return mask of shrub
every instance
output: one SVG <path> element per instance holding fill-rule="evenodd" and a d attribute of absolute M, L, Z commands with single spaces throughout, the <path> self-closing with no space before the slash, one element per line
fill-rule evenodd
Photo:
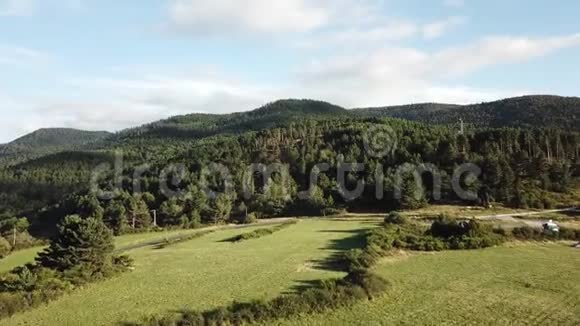
<path fill-rule="evenodd" d="M 527 226 L 522 226 L 524 227 L 519 227 L 515 228 L 512 230 L 512 234 L 516 239 L 523 240 L 540 240 L 544 237 L 543 232 L 542 230 L 534 228 Z"/>
<path fill-rule="evenodd" d="M 11 252 L 12 248 L 10 244 L 5 238 L 1 237 L 0 238 L 0 259 L 1 259 L 7 256 Z"/>
<path fill-rule="evenodd" d="M 400 214 L 399 212 L 394 211 L 390 213 L 384 218 L 384 223 L 387 224 L 396 224 L 400 225 L 409 223 L 408 222 L 408 219 Z"/>
<path fill-rule="evenodd" d="M 28 302 L 25 296 L 21 293 L 8 293 L 0 292 L 0 318 L 8 317 L 16 313 L 24 310 L 28 308 Z"/>
<path fill-rule="evenodd" d="M 256 223 L 258 219 L 255 213 L 250 213 L 243 217 L 242 221 L 242 224 L 252 224 Z"/>
<path fill-rule="evenodd" d="M 431 235 L 438 237 L 449 238 L 455 236 L 462 236 L 466 234 L 470 230 L 466 226 L 465 222 L 459 222 L 452 220 L 445 216 L 440 216 L 437 220 L 433 222 L 430 231 Z"/>
<path fill-rule="evenodd" d="M 560 230 L 559 235 L 559 239 L 580 241 L 580 230 L 578 229 L 572 229 L 561 227 Z"/>
<path fill-rule="evenodd" d="M 545 231 L 541 229 L 529 227 L 530 226 L 524 226 L 522 227 L 515 228 L 512 230 L 512 234 L 516 239 L 523 240 L 531 240 L 535 241 L 550 240 L 569 240 L 580 241 L 580 230 L 570 229 L 562 227 L 559 232 L 555 232 Z"/>

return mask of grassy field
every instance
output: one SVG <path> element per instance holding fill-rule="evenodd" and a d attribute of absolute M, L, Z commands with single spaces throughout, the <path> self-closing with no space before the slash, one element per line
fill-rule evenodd
<path fill-rule="evenodd" d="M 198 232 L 198 230 L 174 230 L 174 231 L 150 233 L 132 234 L 115 237 L 115 244 L 117 248 L 129 247 L 130 246 L 154 240 L 160 240 L 167 236 L 173 236 L 181 234 L 190 234 L 188 233 Z M 45 247 L 35 247 L 14 252 L 0 261 L 0 273 L 3 272 L 9 271 L 15 267 L 31 262 L 33 262 L 38 252 L 42 250 Z"/>
<path fill-rule="evenodd" d="M 227 230 L 219 231 L 197 239 L 160 250 L 149 247 L 129 252 L 136 262 L 136 270 L 101 283 L 94 284 L 37 309 L 0 321 L 0 325 L 109 325 L 121 321 L 131 321 L 155 313 L 163 313 L 183 308 L 206 309 L 230 303 L 233 299 L 244 300 L 272 297 L 308 284 L 313 280 L 340 276 L 341 273 L 315 268 L 319 263 L 340 250 L 352 247 L 356 239 L 350 239 L 362 229 L 374 226 L 363 222 L 303 221 L 279 232 L 271 236 L 238 243 L 231 243 L 224 240 L 249 230 Z"/>
<path fill-rule="evenodd" d="M 0 321 L 0 325 L 110 325 L 125 321 L 135 321 L 155 313 L 165 313 L 185 308 L 203 310 L 228 304 L 235 300 L 265 299 L 309 285 L 312 280 L 342 276 L 337 272 L 328 270 L 324 262 L 335 253 L 359 245 L 361 231 L 374 226 L 371 221 L 304 220 L 271 236 L 233 244 L 224 240 L 253 229 L 218 231 L 200 238 L 160 250 L 149 247 L 129 252 L 136 262 L 136 271 L 76 291 L 43 307 Z M 375 268 L 376 272 L 391 282 L 392 286 L 385 295 L 370 302 L 362 302 L 350 308 L 278 322 L 278 326 L 315 325 L 471 324 L 543 324 L 580 325 L 580 251 L 564 244 L 539 244 L 521 243 L 477 251 L 451 251 L 439 253 L 401 253 L 385 259 Z M 128 245 L 148 240 L 150 235 L 136 235 L 117 240 L 117 244 Z"/>
<path fill-rule="evenodd" d="M 374 271 L 392 282 L 392 287 L 384 297 L 370 302 L 361 303 L 348 309 L 276 323 L 281 326 L 306 325 L 436 325 L 580 325 L 580 250 L 559 244 L 539 245 L 525 244 L 512 247 L 504 247 L 475 251 L 460 251 L 431 254 L 417 254 L 396 256 L 384 260 Z"/>

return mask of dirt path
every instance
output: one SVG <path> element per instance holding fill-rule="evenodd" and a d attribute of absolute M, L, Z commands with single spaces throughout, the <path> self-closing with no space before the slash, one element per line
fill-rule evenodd
<path fill-rule="evenodd" d="M 576 208 L 568 208 L 566 209 L 548 210 L 536 212 L 523 212 L 517 213 L 503 214 L 480 216 L 474 217 L 479 220 L 495 221 L 499 221 L 520 224 L 522 223 L 529 226 L 534 227 L 541 228 L 548 220 L 528 220 L 516 217 L 522 217 L 538 215 L 563 212 L 576 211 Z"/>

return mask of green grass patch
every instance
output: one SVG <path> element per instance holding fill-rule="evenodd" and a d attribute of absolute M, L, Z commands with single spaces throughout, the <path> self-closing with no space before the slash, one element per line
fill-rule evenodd
<path fill-rule="evenodd" d="M 390 281 L 391 286 L 384 296 L 376 300 L 359 303 L 349 308 L 271 323 L 267 325 L 291 326 L 298 325 L 328 326 L 335 325 L 430 325 L 436 324 L 455 325 L 521 325 L 525 324 L 548 325 L 580 325 L 580 269 L 580 256 L 578 250 L 560 244 L 529 244 L 512 248 L 500 247 L 471 251 L 449 251 L 437 253 L 403 253 L 382 260 L 373 272 Z"/>

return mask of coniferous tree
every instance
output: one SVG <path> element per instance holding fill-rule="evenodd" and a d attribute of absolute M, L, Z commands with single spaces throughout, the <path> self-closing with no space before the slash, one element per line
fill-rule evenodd
<path fill-rule="evenodd" d="M 59 226 L 57 235 L 51 242 L 48 248 L 43 251 L 37 258 L 38 263 L 44 267 L 60 271 L 65 271 L 77 268 L 81 270 L 92 274 L 105 272 L 110 268 L 112 263 L 111 259 L 114 248 L 112 233 L 100 219 L 92 218 L 84 219 L 77 215 L 71 215 L 64 218 Z"/>

